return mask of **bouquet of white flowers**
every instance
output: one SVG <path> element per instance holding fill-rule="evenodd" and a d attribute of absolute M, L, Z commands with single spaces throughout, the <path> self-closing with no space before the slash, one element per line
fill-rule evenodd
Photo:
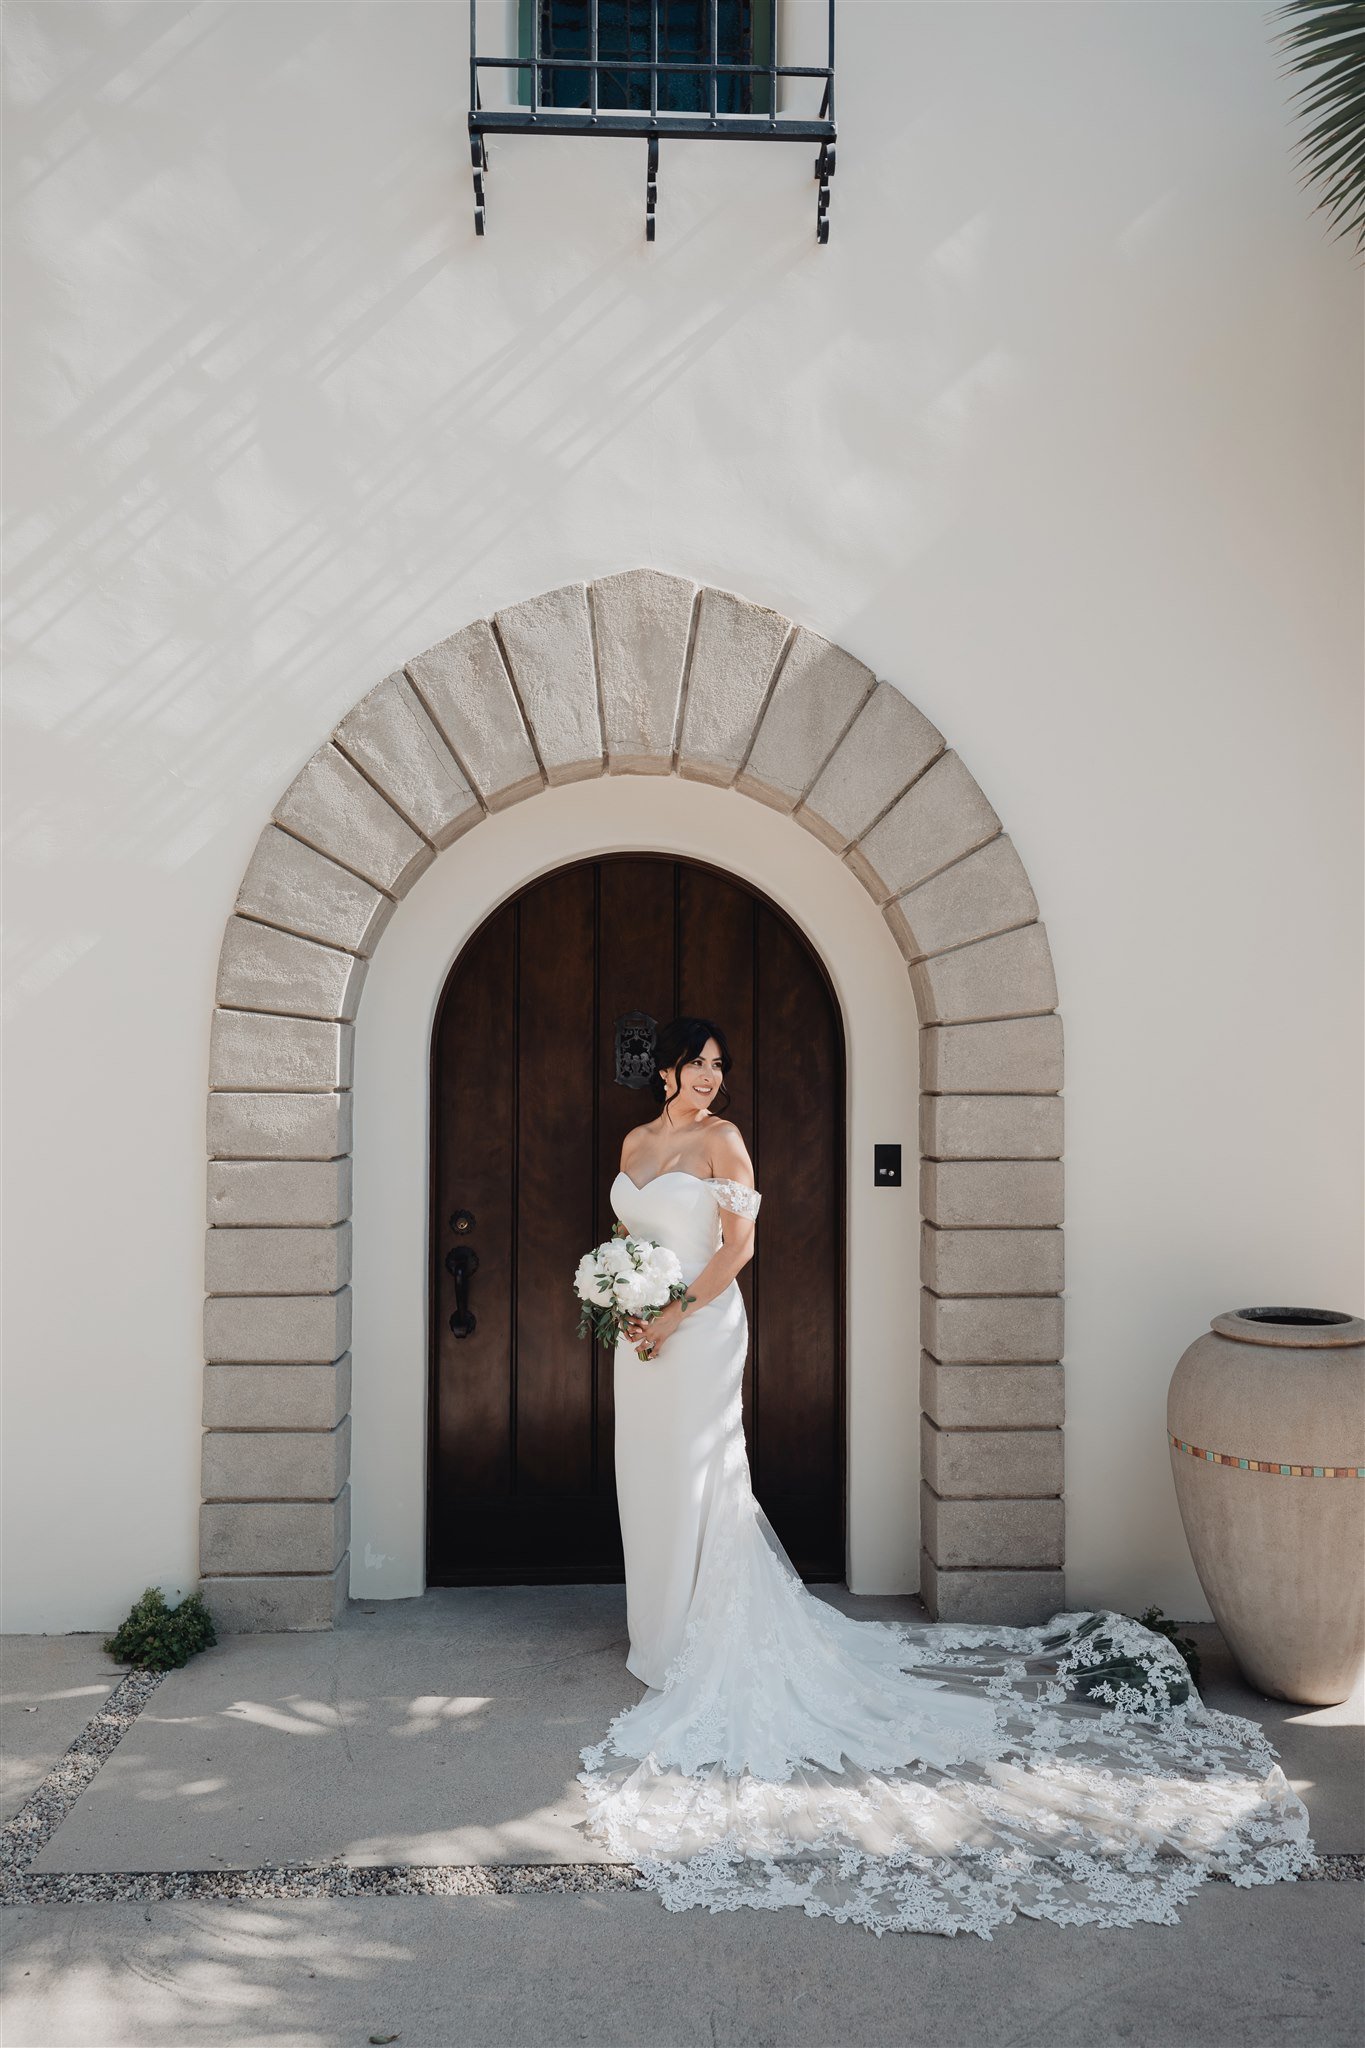
<path fill-rule="evenodd" d="M 575 1291 L 582 1305 L 577 1334 L 592 1335 L 605 1344 L 614 1347 L 629 1320 L 653 1321 L 672 1300 L 686 1298 L 688 1292 L 676 1254 L 653 1241 L 628 1235 L 615 1235 L 581 1258 L 575 1273 Z"/>

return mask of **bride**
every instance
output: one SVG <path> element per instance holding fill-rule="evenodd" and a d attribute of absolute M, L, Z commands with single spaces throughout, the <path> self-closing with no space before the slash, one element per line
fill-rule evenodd
<path fill-rule="evenodd" d="M 650 1322 L 633 1321 L 614 1352 L 615 1464 L 625 1564 L 630 1671 L 649 1689 L 581 1753 L 589 1830 L 671 1909 L 796 1906 L 873 1930 L 981 1934 L 1020 1914 L 1067 1924 L 1175 1923 L 1178 1906 L 1215 1873 L 1242 1885 L 1295 1876 L 1314 1861 L 1305 1812 L 1254 1722 L 1206 1709 L 1169 1640 L 1114 1612 L 1060 1614 L 1040 1628 L 856 1621 L 807 1590 L 753 1493 L 740 1407 L 749 1329 L 736 1276 L 753 1255 L 761 1199 L 741 1133 L 723 1115 L 731 1058 L 723 1032 L 712 1020 L 681 1017 L 663 1029 L 656 1047 L 658 1117 L 627 1135 L 611 1198 L 621 1226 L 676 1253 L 688 1291 Z"/>

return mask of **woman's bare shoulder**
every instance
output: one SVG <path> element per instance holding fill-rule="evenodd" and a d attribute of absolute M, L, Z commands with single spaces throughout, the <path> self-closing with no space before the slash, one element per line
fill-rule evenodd
<path fill-rule="evenodd" d="M 652 1119 L 634 1127 L 626 1133 L 622 1141 L 621 1156 L 623 1164 L 631 1158 L 643 1148 L 647 1148 L 647 1136 L 656 1120 Z"/>
<path fill-rule="evenodd" d="M 744 1180 L 749 1186 L 753 1184 L 753 1167 L 746 1145 L 737 1125 L 726 1119 L 717 1119 L 708 1133 L 710 1161 L 715 1177 Z"/>

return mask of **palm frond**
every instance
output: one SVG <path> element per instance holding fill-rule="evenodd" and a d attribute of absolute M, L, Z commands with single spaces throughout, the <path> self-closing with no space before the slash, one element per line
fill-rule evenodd
<path fill-rule="evenodd" d="M 1358 246 L 1365 251 L 1365 0 L 1290 0 L 1271 17 L 1290 17 L 1290 24 L 1274 38 L 1290 51 L 1289 71 L 1305 74 L 1305 82 L 1292 97 L 1307 100 L 1299 113 L 1315 122 L 1298 145 L 1307 180 L 1319 181 L 1323 188 L 1321 200 L 1340 233 L 1354 233 Z"/>

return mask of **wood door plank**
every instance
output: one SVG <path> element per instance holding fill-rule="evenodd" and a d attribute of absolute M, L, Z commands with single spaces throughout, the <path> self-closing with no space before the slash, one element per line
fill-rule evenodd
<path fill-rule="evenodd" d="M 754 975 L 754 896 L 742 883 L 713 870 L 682 863 L 679 881 L 679 1013 L 712 1018 L 724 1030 L 735 1065 L 726 1081 L 731 1100 L 727 1115 L 737 1125 L 753 1158 L 757 1183 L 762 1189 L 755 1067 Z M 755 1410 L 755 1384 L 760 1364 L 759 1345 L 752 1340 L 759 1327 L 758 1304 L 761 1298 L 763 1253 L 760 1241 L 754 1258 L 740 1275 L 740 1288 L 750 1322 L 751 1344 L 742 1386 L 742 1416 L 757 1488 L 761 1454 L 761 1417 Z"/>
<path fill-rule="evenodd" d="M 596 1065 L 598 1116 L 596 1242 L 606 1238 L 615 1223 L 609 1192 L 619 1169 L 622 1143 L 628 1131 L 656 1116 L 659 1107 L 649 1089 L 625 1087 L 615 1081 L 615 1026 L 618 1019 L 637 1010 L 665 1025 L 674 1012 L 674 906 L 676 863 L 656 856 L 606 859 L 599 864 L 598 917 L 598 1000 L 599 1028 Z M 611 1355 L 597 1346 L 597 1489 L 614 1497 L 614 1393 Z"/>
<path fill-rule="evenodd" d="M 832 1547 L 842 1560 L 841 1293 L 839 1282 L 842 1200 L 843 1066 L 837 1015 L 824 976 L 808 949 L 784 918 L 760 904 L 757 919 L 758 1003 L 758 1068 L 770 1096 L 764 1121 L 765 1173 L 770 1184 L 758 1227 L 765 1236 L 761 1390 L 766 1512 L 802 1569 L 828 1568 Z"/>
<path fill-rule="evenodd" d="M 506 1372 L 511 1338 L 512 1193 L 508 1169 L 513 1136 L 512 1012 L 514 963 L 512 919 L 498 918 L 478 932 L 461 957 L 441 1009 L 436 1035 L 434 1128 L 436 1203 L 432 1220 L 433 1308 L 439 1361 L 436 1406 L 440 1496 L 507 1491 L 511 1477 L 511 1434 Z M 469 1289 L 477 1327 L 472 1335 L 456 1341 L 448 1324 L 456 1303 L 455 1284 L 443 1261 L 456 1246 L 474 1250 L 480 1263 Z M 451 1217 L 460 1209 L 472 1214 L 476 1223 L 466 1234 L 451 1229 Z"/>
<path fill-rule="evenodd" d="M 590 866 L 552 873 L 523 896 L 519 908 L 516 1349 L 516 1486 L 519 1493 L 579 1493 L 591 1490 L 592 1347 L 577 1336 L 572 1277 L 578 1260 L 594 1241 L 593 1075 L 594 1071 L 594 883 Z"/>

